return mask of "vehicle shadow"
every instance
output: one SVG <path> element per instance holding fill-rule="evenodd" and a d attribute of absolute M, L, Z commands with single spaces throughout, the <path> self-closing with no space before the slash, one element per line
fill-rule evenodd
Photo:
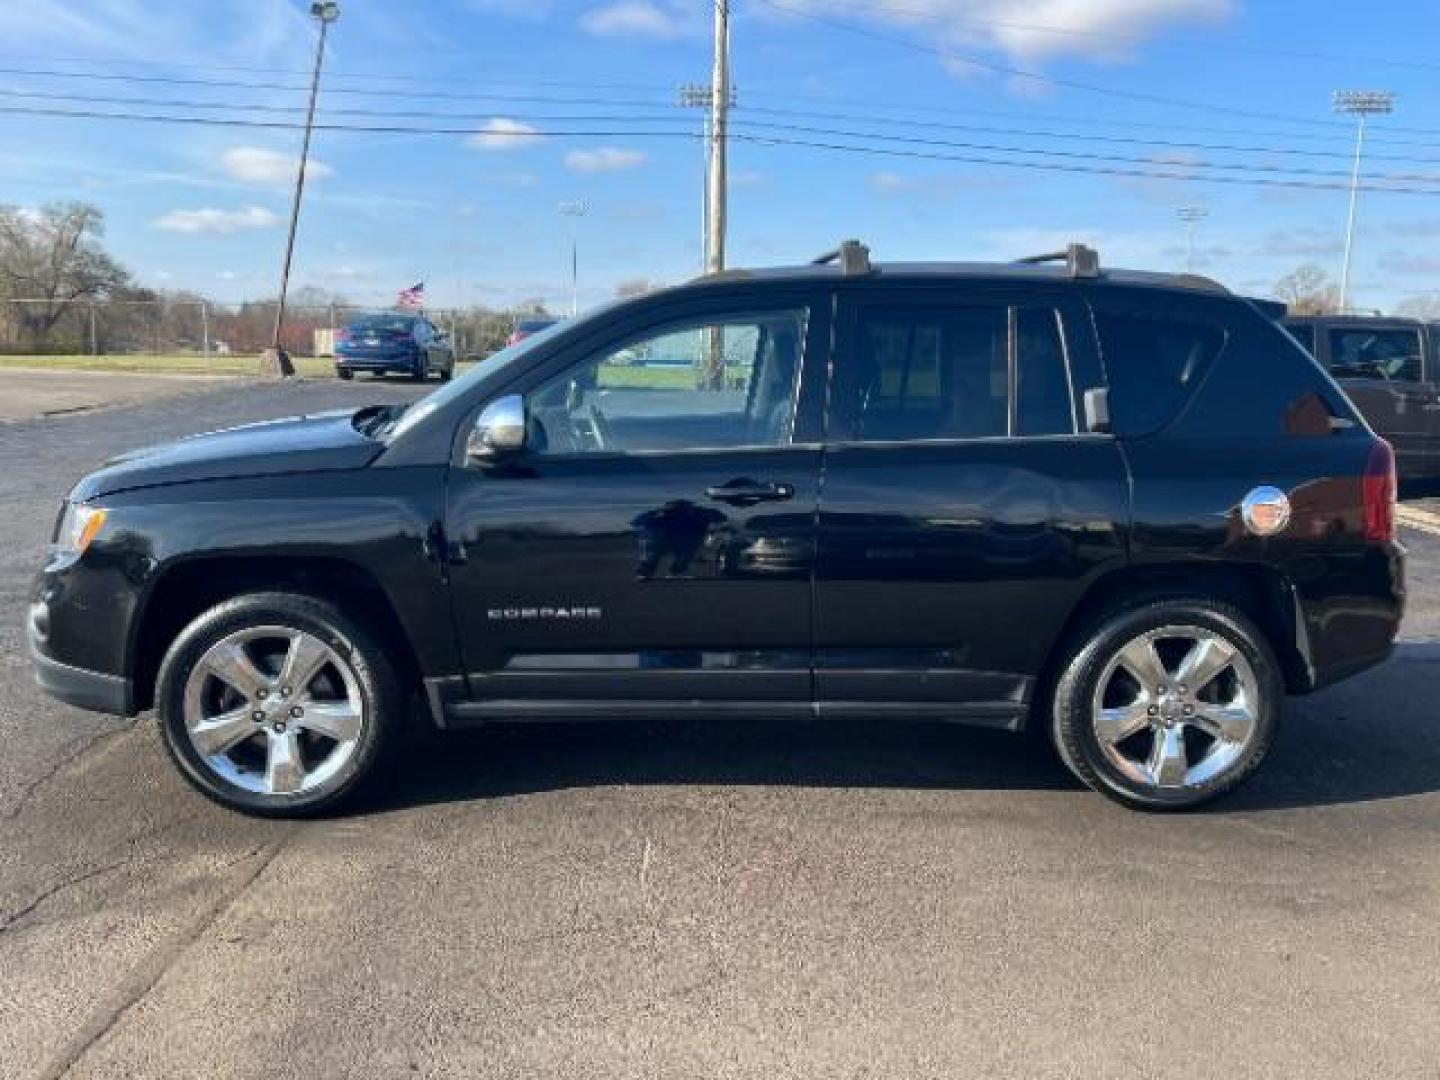
<path fill-rule="evenodd" d="M 725 785 L 973 790 L 1074 791 L 1083 790 L 1039 739 L 959 726 L 892 721 L 798 721 L 752 718 L 497 726 L 478 731 L 419 737 L 407 742 L 361 812 L 384 812 L 408 807 L 595 786 L 624 785 Z M 1440 697 L 1440 645 L 1407 644 L 1385 665 L 1320 694 L 1290 702 L 1281 739 L 1259 774 L 1238 793 L 1215 804 L 1210 813 L 1228 813 L 1366 802 L 1440 791 L 1440 726 L 1432 722 L 1430 703 Z"/>

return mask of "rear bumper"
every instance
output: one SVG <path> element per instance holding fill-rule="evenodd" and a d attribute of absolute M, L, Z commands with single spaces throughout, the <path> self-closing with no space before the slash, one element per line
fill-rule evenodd
<path fill-rule="evenodd" d="M 1398 543 L 1370 548 L 1342 559 L 1331 558 L 1327 573 L 1317 573 L 1298 587 L 1297 644 L 1308 668 L 1305 678 L 1293 689 L 1302 693 L 1321 689 L 1382 663 L 1391 656 L 1406 606 L 1405 549 Z"/>
<path fill-rule="evenodd" d="M 97 672 L 69 665 L 44 655 L 32 639 L 31 652 L 37 685 L 48 694 L 68 704 L 87 710 L 127 717 L 135 715 L 133 685 L 129 678 Z"/>
<path fill-rule="evenodd" d="M 335 361 L 336 367 L 344 370 L 382 373 L 391 371 L 412 373 L 421 365 L 420 359 L 414 356 L 382 358 L 353 358 L 336 356 Z"/>

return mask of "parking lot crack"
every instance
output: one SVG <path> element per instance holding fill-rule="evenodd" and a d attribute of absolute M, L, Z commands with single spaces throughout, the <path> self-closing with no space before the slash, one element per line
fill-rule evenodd
<path fill-rule="evenodd" d="M 12 912 L 0 917 L 0 934 L 11 931 L 15 926 L 51 898 L 87 881 L 122 867 L 131 860 L 127 857 L 91 869 L 57 883 L 39 893 L 21 907 Z"/>
<path fill-rule="evenodd" d="M 194 943 L 219 921 L 260 877 L 298 833 L 299 826 L 291 826 L 266 845 L 254 848 L 223 865 L 223 869 L 250 861 L 250 865 L 214 897 L 190 923 L 158 948 L 99 1003 L 76 1032 L 37 1075 L 45 1080 L 56 1080 L 67 1075 L 74 1066 L 138 1005 L 183 957 Z"/>
<path fill-rule="evenodd" d="M 32 780 L 21 789 L 18 798 L 11 808 L 0 814 L 0 820 L 12 821 L 19 817 L 32 799 L 42 787 L 94 748 L 132 730 L 134 726 L 133 720 L 120 729 L 109 731 L 70 745 L 72 749 L 59 757 L 39 776 Z"/>

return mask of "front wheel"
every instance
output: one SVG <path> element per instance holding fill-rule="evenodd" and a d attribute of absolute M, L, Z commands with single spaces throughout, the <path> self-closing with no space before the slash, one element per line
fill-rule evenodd
<path fill-rule="evenodd" d="M 346 367 L 337 367 L 336 372 L 338 378 L 343 381 L 348 381 L 353 379 L 353 370 Z"/>
<path fill-rule="evenodd" d="M 1067 766 L 1090 787 L 1133 808 L 1185 810 L 1234 790 L 1258 768 L 1277 736 L 1283 687 L 1278 665 L 1262 633 L 1244 613 L 1225 603 L 1195 598 L 1162 600 L 1114 612 L 1102 620 L 1065 666 L 1055 690 L 1052 721 L 1055 744 Z"/>
<path fill-rule="evenodd" d="M 185 778 L 204 795 L 232 809 L 256 815 L 282 817 L 308 816 L 330 810 L 356 793 L 373 771 L 389 732 L 399 723 L 404 698 L 394 669 L 374 637 L 328 602 L 295 593 L 256 593 L 228 600 L 200 616 L 181 633 L 163 660 L 157 680 L 156 706 L 163 743 Z"/>

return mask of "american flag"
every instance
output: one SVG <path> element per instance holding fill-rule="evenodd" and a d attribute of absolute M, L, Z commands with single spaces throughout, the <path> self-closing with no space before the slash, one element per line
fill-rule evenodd
<path fill-rule="evenodd" d="M 400 290 L 397 295 L 396 306 L 401 309 L 418 309 L 424 306 L 424 284 L 421 282 L 409 288 Z"/>

